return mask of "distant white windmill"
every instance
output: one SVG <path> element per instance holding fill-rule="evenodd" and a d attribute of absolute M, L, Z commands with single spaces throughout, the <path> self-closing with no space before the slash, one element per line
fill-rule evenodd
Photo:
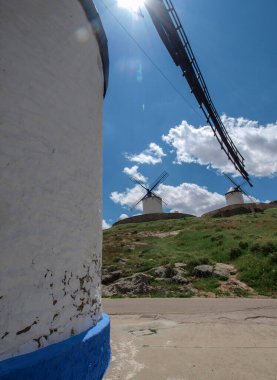
<path fill-rule="evenodd" d="M 242 187 L 243 183 L 239 185 L 229 176 L 227 174 L 223 173 L 225 177 L 231 181 L 234 186 L 229 189 L 225 194 L 225 198 L 226 200 L 227 206 L 237 204 L 242 204 L 246 203 L 244 201 L 243 194 L 252 202 L 250 203 L 255 203 L 255 202 L 250 196 L 250 195 L 245 192 Z"/>
<path fill-rule="evenodd" d="M 134 183 L 139 184 L 142 188 L 146 190 L 146 194 L 134 204 L 131 208 L 132 209 L 136 207 L 140 202 L 142 202 L 143 208 L 143 213 L 145 214 L 158 213 L 163 213 L 163 210 L 162 205 L 165 204 L 166 206 L 166 202 L 162 200 L 162 198 L 155 193 L 154 190 L 160 184 L 165 181 L 165 179 L 170 175 L 165 171 L 148 187 L 146 187 L 143 183 L 136 179 L 132 177 L 129 178 L 134 182 Z"/>

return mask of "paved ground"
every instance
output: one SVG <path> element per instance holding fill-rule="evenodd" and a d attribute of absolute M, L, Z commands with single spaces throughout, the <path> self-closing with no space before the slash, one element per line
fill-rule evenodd
<path fill-rule="evenodd" d="M 265 299 L 206 299 L 193 298 L 189 299 L 103 299 L 103 308 L 111 317 L 111 342 L 113 358 L 105 380 L 207 380 L 277 380 L 277 300 Z"/>

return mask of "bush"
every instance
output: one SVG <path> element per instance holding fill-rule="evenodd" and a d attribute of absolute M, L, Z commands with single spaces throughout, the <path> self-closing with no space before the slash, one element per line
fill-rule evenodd
<path fill-rule="evenodd" d="M 223 234 L 218 234 L 220 235 L 212 236 L 210 240 L 213 242 L 215 241 L 218 242 L 222 242 L 222 241 L 224 238 Z"/>
<path fill-rule="evenodd" d="M 248 247 L 248 242 L 246 242 L 240 241 L 239 244 L 239 248 L 243 249 L 247 249 Z"/>
<path fill-rule="evenodd" d="M 174 266 L 173 264 L 170 264 L 166 267 L 165 272 L 165 277 L 167 278 L 171 278 L 175 275 Z"/>
<path fill-rule="evenodd" d="M 252 245 L 250 249 L 252 253 L 256 254 L 257 253 L 261 252 L 261 244 L 257 243 L 256 243 Z"/>
<path fill-rule="evenodd" d="M 221 276 L 220 275 L 218 279 L 221 281 L 226 281 L 230 278 L 228 276 L 222 275 Z"/>
<path fill-rule="evenodd" d="M 270 241 L 266 243 L 262 246 L 262 253 L 265 255 L 267 255 L 276 251 L 277 250 L 277 246 L 272 242 Z"/>
<path fill-rule="evenodd" d="M 255 254 L 260 253 L 264 255 L 264 256 L 268 256 L 269 254 L 273 253 L 277 250 L 277 246 L 272 242 L 270 241 L 263 244 L 257 243 L 253 244 L 251 248 L 250 247 L 251 252 Z"/>
<path fill-rule="evenodd" d="M 233 260 L 239 257 L 240 255 L 241 257 L 242 252 L 240 248 L 238 247 L 235 247 L 231 248 L 229 253 L 231 261 L 232 260 Z"/>
<path fill-rule="evenodd" d="M 208 257 L 204 257 L 197 259 L 193 259 L 187 262 L 187 266 L 186 268 L 190 274 L 191 274 L 194 268 L 195 267 L 199 265 L 213 265 L 209 259 Z"/>
<path fill-rule="evenodd" d="M 276 264 L 277 266 L 277 252 L 274 252 L 270 254 L 270 260 L 271 264 Z"/>

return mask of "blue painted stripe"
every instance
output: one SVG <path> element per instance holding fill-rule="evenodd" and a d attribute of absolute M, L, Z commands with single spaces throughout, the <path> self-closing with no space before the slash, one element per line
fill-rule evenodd
<path fill-rule="evenodd" d="M 3 380 L 101 380 L 108 366 L 110 359 L 110 320 L 108 315 L 103 312 L 102 318 L 94 327 L 80 334 L 63 341 L 38 350 L 34 352 L 5 360 L 0 363 L 0 379 Z"/>

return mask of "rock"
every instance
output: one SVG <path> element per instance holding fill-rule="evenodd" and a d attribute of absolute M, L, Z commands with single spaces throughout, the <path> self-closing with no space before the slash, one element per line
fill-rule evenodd
<path fill-rule="evenodd" d="M 251 293 L 254 293 L 254 290 L 250 287 L 244 283 L 234 278 L 232 278 L 227 281 L 222 283 L 221 285 L 221 289 L 226 292 L 226 291 L 235 293 L 236 295 L 236 291 L 240 290 Z"/>
<path fill-rule="evenodd" d="M 136 295 L 148 293 L 152 289 L 150 286 L 150 280 L 154 278 L 149 275 L 142 273 L 137 273 L 132 276 L 120 279 L 114 283 L 110 285 L 103 288 L 103 292 L 104 296 L 123 295 Z"/>
<path fill-rule="evenodd" d="M 191 282 L 187 279 L 179 275 L 176 275 L 171 278 L 171 282 L 182 285 L 186 285 Z"/>
<path fill-rule="evenodd" d="M 199 265 L 193 268 L 193 274 L 198 277 L 208 277 L 212 276 L 213 272 L 213 266 L 209 265 Z"/>
<path fill-rule="evenodd" d="M 175 275 L 178 274 L 176 269 L 171 265 L 164 265 L 166 266 L 161 266 L 153 269 L 153 272 L 156 277 L 165 278 L 170 278 Z"/>
<path fill-rule="evenodd" d="M 119 261 L 120 262 L 124 264 L 124 263 L 128 262 L 128 259 L 126 258 L 120 258 Z"/>
<path fill-rule="evenodd" d="M 183 276 L 185 274 L 185 270 L 182 268 L 177 268 L 179 267 L 175 268 L 174 269 L 175 275 Z"/>
<path fill-rule="evenodd" d="M 166 276 L 166 270 L 167 270 L 165 266 L 159 266 L 161 267 L 157 267 L 153 269 L 153 272 L 155 276 L 161 278 L 165 278 Z"/>
<path fill-rule="evenodd" d="M 187 265 L 188 264 L 177 262 L 179 263 L 175 263 L 174 265 L 176 269 L 177 268 L 184 269 Z"/>
<path fill-rule="evenodd" d="M 223 277 L 221 276 L 228 277 L 232 274 L 235 274 L 236 272 L 236 270 L 233 265 L 230 265 L 222 263 L 216 263 L 215 268 L 214 266 L 213 276 L 218 277 Z"/>
<path fill-rule="evenodd" d="M 106 285 L 110 284 L 115 281 L 119 279 L 121 277 L 122 273 L 121 269 L 116 271 L 114 271 L 107 274 L 102 275 L 102 284 Z"/>

